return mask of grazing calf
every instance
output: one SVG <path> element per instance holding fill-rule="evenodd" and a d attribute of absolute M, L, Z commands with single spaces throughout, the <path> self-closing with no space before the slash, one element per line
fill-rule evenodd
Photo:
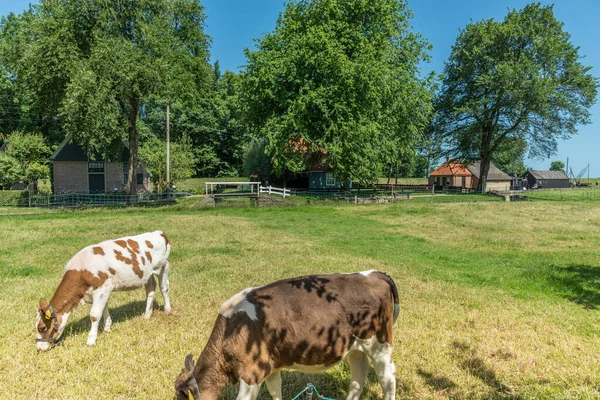
<path fill-rule="evenodd" d="M 400 312 L 396 286 L 389 276 L 382 272 L 368 271 L 362 273 L 310 276 L 282 280 L 257 288 L 249 288 L 235 295 L 222 305 L 208 342 L 194 366 L 191 353 L 186 357 L 183 370 L 175 382 L 176 395 L 179 399 L 216 400 L 226 385 L 241 382 L 237 400 L 255 400 L 264 380 L 273 399 L 282 400 L 280 369 L 313 373 L 324 371 L 344 359 L 348 360 L 351 370 L 351 382 L 347 399 L 360 399 L 371 359 L 387 400 L 393 400 L 395 395 L 395 367 L 392 361 L 392 326 Z"/>
<path fill-rule="evenodd" d="M 63 278 L 49 303 L 44 298 L 40 299 L 39 309 L 36 318 L 37 333 L 36 346 L 40 352 L 57 343 L 73 310 L 81 304 L 93 303 L 90 313 L 92 324 L 87 341 L 87 345 L 95 345 L 100 317 L 104 316 L 104 330 L 109 333 L 112 322 L 108 311 L 107 302 L 112 291 L 126 290 L 145 286 L 147 299 L 144 318 L 151 318 L 156 282 L 153 275 L 158 275 L 160 288 L 165 301 L 164 308 L 166 312 L 170 311 L 168 271 L 169 267 L 168 259 L 171 247 L 167 237 L 161 230 L 149 233 L 107 241 L 84 248 L 67 262 Z"/>

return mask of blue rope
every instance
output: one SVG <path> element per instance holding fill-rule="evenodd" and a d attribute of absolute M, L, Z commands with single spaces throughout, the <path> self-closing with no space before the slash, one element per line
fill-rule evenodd
<path fill-rule="evenodd" d="M 296 400 L 303 394 L 310 389 L 314 390 L 315 393 L 318 398 L 322 400 L 336 400 L 336 399 L 325 397 L 320 394 L 317 389 L 312 383 L 308 383 L 306 387 L 293 398 L 292 400 Z"/>

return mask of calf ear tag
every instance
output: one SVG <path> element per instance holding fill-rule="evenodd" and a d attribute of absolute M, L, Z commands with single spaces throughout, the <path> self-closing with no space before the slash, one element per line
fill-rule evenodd
<path fill-rule="evenodd" d="M 46 310 L 45 313 L 45 318 L 48 320 L 52 319 L 51 318 L 51 312 L 50 310 Z"/>
<path fill-rule="evenodd" d="M 194 398 L 191 391 L 192 390 L 188 390 L 188 399 L 190 400 L 194 400 Z"/>

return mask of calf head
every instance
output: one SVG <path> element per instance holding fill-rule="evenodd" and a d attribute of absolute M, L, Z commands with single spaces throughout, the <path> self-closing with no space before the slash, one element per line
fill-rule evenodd
<path fill-rule="evenodd" d="M 185 359 L 184 367 L 175 382 L 176 396 L 178 400 L 200 400 L 200 395 L 198 385 L 193 373 L 194 365 L 192 354 L 188 354 Z"/>
<path fill-rule="evenodd" d="M 43 351 L 47 350 L 58 342 L 58 340 L 62 332 L 61 326 L 62 316 L 57 313 L 52 306 L 50 306 L 44 298 L 41 298 L 37 312 L 36 319 L 37 338 L 36 339 L 36 347 L 38 351 Z"/>

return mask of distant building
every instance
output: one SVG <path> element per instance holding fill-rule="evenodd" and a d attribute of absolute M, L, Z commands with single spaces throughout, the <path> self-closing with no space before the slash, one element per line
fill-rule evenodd
<path fill-rule="evenodd" d="M 568 176 L 562 171 L 536 170 L 528 170 L 523 176 L 524 179 L 526 179 L 528 188 L 569 188 L 570 184 Z"/>
<path fill-rule="evenodd" d="M 87 193 L 125 192 L 127 187 L 129 164 L 129 150 L 124 145 L 120 155 L 111 161 L 104 160 L 99 156 L 91 156 L 69 134 L 49 159 L 52 161 L 52 171 L 53 193 L 60 193 L 70 192 Z M 150 189 L 150 181 L 148 173 L 140 163 L 136 169 L 137 191 Z"/>
<path fill-rule="evenodd" d="M 290 188 L 320 191 L 325 190 L 339 190 L 344 186 L 330 168 L 327 158 L 327 151 L 315 145 L 309 145 L 301 136 L 289 141 L 287 149 L 294 152 L 302 152 L 305 156 L 305 161 L 308 168 L 298 173 L 292 179 L 287 179 L 285 183 L 286 187 Z M 351 189 L 351 180 L 345 184 Z"/>
<path fill-rule="evenodd" d="M 444 163 L 437 169 L 432 172 L 429 178 L 429 185 L 445 187 L 455 187 L 465 189 L 477 189 L 480 179 L 480 162 L 479 161 L 466 165 L 461 163 L 449 162 Z M 486 183 L 486 191 L 506 191 L 511 188 L 512 178 L 500 170 L 491 162 Z"/>

